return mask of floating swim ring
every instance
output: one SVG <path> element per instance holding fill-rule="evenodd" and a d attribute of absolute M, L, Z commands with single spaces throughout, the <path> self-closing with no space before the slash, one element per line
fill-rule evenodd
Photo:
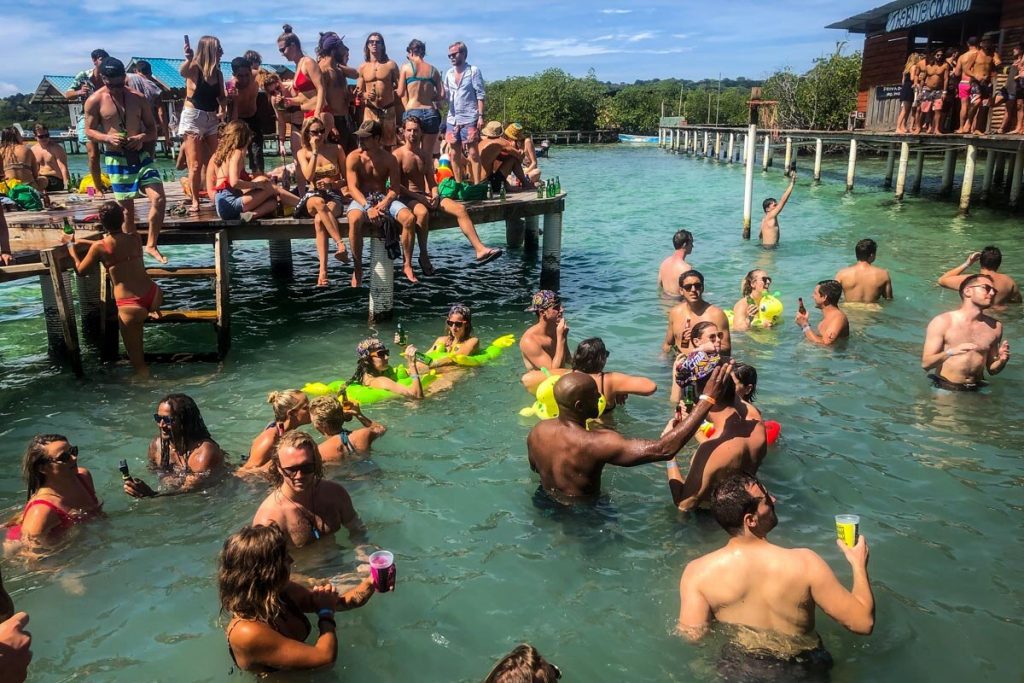
<path fill-rule="evenodd" d="M 437 344 L 424 355 L 432 361 L 449 356 L 456 365 L 467 367 L 476 367 L 492 361 L 499 357 L 505 349 L 513 346 L 516 342 L 515 335 L 507 334 L 495 339 L 483 350 L 471 355 L 455 354 L 453 355 L 446 351 L 443 344 Z"/>
<path fill-rule="evenodd" d="M 554 395 L 554 386 L 564 375 L 553 375 L 546 378 L 536 389 L 536 400 L 533 405 L 520 410 L 519 414 L 524 417 L 534 416 L 544 420 L 558 417 L 559 411 Z M 602 394 L 598 400 L 598 418 L 602 415 L 606 407 L 606 399 Z"/>
<path fill-rule="evenodd" d="M 766 292 L 762 297 L 757 308 L 757 312 L 751 320 L 751 326 L 755 327 L 766 328 L 773 327 L 777 325 L 781 319 L 783 311 L 783 304 L 779 297 L 779 291 L 772 294 Z M 725 313 L 731 328 L 733 324 L 733 310 L 728 308 Z"/>
<path fill-rule="evenodd" d="M 359 404 L 367 404 L 394 398 L 405 398 L 399 394 L 389 390 L 370 387 L 360 384 L 348 384 L 343 380 L 336 380 L 329 383 L 314 382 L 306 384 L 301 390 L 308 396 L 313 397 L 328 395 L 337 395 L 343 388 L 348 399 Z M 391 368 L 390 379 L 404 386 L 411 386 L 413 381 L 405 367 Z M 432 370 L 421 376 L 421 384 L 425 390 L 437 377 L 436 371 Z"/>

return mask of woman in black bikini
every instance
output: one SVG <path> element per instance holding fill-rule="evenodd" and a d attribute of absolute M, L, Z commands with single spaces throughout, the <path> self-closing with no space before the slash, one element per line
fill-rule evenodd
<path fill-rule="evenodd" d="M 572 370 L 590 375 L 597 383 L 599 392 L 605 397 L 606 403 L 605 414 L 613 410 L 615 406 L 624 404 L 629 394 L 649 396 L 656 392 L 657 386 L 655 382 L 645 377 L 635 376 L 617 372 L 605 372 L 604 368 L 610 353 L 606 348 L 601 338 L 589 338 L 579 344 L 573 357 Z"/>
<path fill-rule="evenodd" d="M 358 608 L 365 604 L 374 592 L 372 580 L 368 578 L 355 588 L 340 596 L 329 583 L 309 589 L 290 580 L 292 559 L 287 550 L 285 536 L 276 525 L 265 526 L 247 526 L 228 538 L 221 553 L 218 580 L 221 609 L 231 617 L 225 630 L 229 655 L 241 670 L 263 673 L 284 669 L 313 669 L 332 665 L 337 656 L 335 612 Z M 304 644 L 312 630 L 306 613 L 317 613 L 319 634 L 314 645 Z"/>
<path fill-rule="evenodd" d="M 194 399 L 184 394 L 170 394 L 160 401 L 153 416 L 158 426 L 159 433 L 150 444 L 148 456 L 150 466 L 155 469 L 163 484 L 169 485 L 167 490 L 160 495 L 138 477 L 124 481 L 124 493 L 136 498 L 185 493 L 208 483 L 212 474 L 224 472 L 225 456 L 219 445 L 212 439 Z"/>
<path fill-rule="evenodd" d="M 100 260 L 105 266 L 113 283 L 120 328 L 128 358 L 138 375 L 148 378 L 149 372 L 144 359 L 143 340 L 143 326 L 148 316 L 158 317 L 163 298 L 160 289 L 147 273 L 143 261 L 142 242 L 137 232 L 123 233 L 124 212 L 122 207 L 114 201 L 109 201 L 100 206 L 98 215 L 105 234 L 101 240 L 83 240 L 89 247 L 85 257 L 80 259 L 76 249 L 74 235 L 63 235 L 62 240 L 67 244 L 77 272 L 84 273 Z"/>
<path fill-rule="evenodd" d="M 284 434 L 301 426 L 310 424 L 310 403 L 308 398 L 301 390 L 293 389 L 289 390 L 269 392 L 267 401 L 273 408 L 275 420 L 267 425 L 252 443 L 247 461 L 238 472 L 243 473 L 247 470 L 265 470 L 270 467 L 272 454 L 279 440 Z"/>

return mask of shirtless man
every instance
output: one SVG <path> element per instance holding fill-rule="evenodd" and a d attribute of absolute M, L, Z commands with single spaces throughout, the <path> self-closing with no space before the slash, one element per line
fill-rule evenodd
<path fill-rule="evenodd" d="M 679 284 L 679 277 L 682 273 L 692 270 L 691 265 L 685 259 L 693 251 L 693 237 L 691 232 L 683 229 L 676 232 L 672 238 L 674 253 L 665 259 L 660 265 L 658 277 L 659 287 L 665 295 L 674 297 L 680 295 Z"/>
<path fill-rule="evenodd" d="M 838 271 L 834 279 L 840 283 L 847 303 L 876 303 L 882 298 L 892 300 L 893 295 L 892 283 L 888 271 L 873 264 L 876 257 L 877 245 L 875 241 L 869 238 L 860 240 L 855 247 L 857 263 Z"/>
<path fill-rule="evenodd" d="M 945 61 L 943 48 L 937 48 L 918 63 L 918 70 L 923 80 L 923 86 L 919 99 L 919 116 L 918 127 L 925 133 L 941 135 L 942 106 L 950 75 L 949 65 Z M 928 115 L 929 111 L 932 115 L 930 122 Z"/>
<path fill-rule="evenodd" d="M 823 280 L 816 285 L 813 294 L 813 300 L 816 308 L 822 309 L 823 318 L 816 334 L 809 323 L 809 313 L 798 311 L 795 317 L 796 324 L 801 327 L 805 338 L 816 344 L 828 346 L 834 344 L 840 339 L 849 338 L 849 322 L 847 317 L 838 306 L 838 302 L 843 293 L 842 285 L 836 280 Z"/>
<path fill-rule="evenodd" d="M 853 633 L 869 636 L 874 626 L 874 601 L 867 572 L 868 546 L 863 534 L 852 549 L 837 538 L 837 544 L 854 571 L 851 591 L 845 590 L 823 558 L 808 548 L 783 548 L 767 541 L 767 535 L 777 524 L 774 498 L 754 476 L 744 473 L 728 478 L 713 493 L 712 514 L 730 537 L 724 547 L 688 563 L 679 582 L 680 608 L 677 631 L 693 643 L 701 639 L 708 631 L 712 620 L 736 626 L 730 641 L 723 649 L 720 671 L 727 680 L 818 680 L 832 666 L 832 660 L 815 629 L 816 607 Z"/>
<path fill-rule="evenodd" d="M 535 393 L 537 387 L 550 374 L 564 374 L 570 371 L 567 367 L 571 360 L 568 339 L 569 326 L 563 317 L 564 307 L 557 294 L 550 290 L 541 290 L 534 294 L 530 305 L 525 311 L 535 313 L 538 321 L 525 332 L 520 340 L 521 356 L 527 371 L 520 379 L 530 393 Z"/>
<path fill-rule="evenodd" d="M 674 503 L 680 511 L 689 511 L 708 499 L 715 487 L 728 476 L 740 472 L 755 475 L 767 451 L 767 439 L 764 424 L 755 419 L 745 419 L 737 412 L 735 383 L 730 373 L 721 380 L 721 390 L 705 419 L 714 425 L 713 436 L 700 444 L 692 456 L 685 480 L 674 457 L 667 464 L 668 483 Z M 695 385 L 697 396 L 705 395 L 709 376 L 720 363 L 711 361 L 685 374 L 684 383 Z M 675 427 L 686 418 L 678 412 L 677 417 L 670 422 L 666 431 Z"/>
<path fill-rule="evenodd" d="M 333 117 L 334 137 L 347 154 L 355 149 L 357 145 L 354 134 L 355 127 L 349 113 L 351 96 L 348 85 L 348 77 L 357 78 L 359 74 L 355 68 L 348 66 L 349 49 L 335 32 L 322 33 L 317 50 L 324 92 L 325 102 Z"/>
<path fill-rule="evenodd" d="M 791 195 L 795 185 L 797 175 L 795 171 L 789 171 L 790 181 L 789 185 L 779 201 L 773 198 L 768 198 L 763 201 L 763 209 L 765 213 L 760 226 L 759 237 L 763 247 L 777 247 L 780 237 L 780 229 L 778 221 L 778 216 L 783 210 Z"/>
<path fill-rule="evenodd" d="M 348 493 L 342 485 L 323 478 L 323 466 L 317 446 L 311 436 L 302 431 L 293 431 L 282 436 L 274 453 L 270 474 L 275 487 L 259 507 L 252 522 L 254 526 L 276 523 L 286 535 L 290 547 L 302 547 L 333 535 L 343 526 L 347 528 L 351 539 L 359 544 L 365 534 L 365 528 L 355 509 Z"/>
<path fill-rule="evenodd" d="M 399 77 L 399 69 L 395 62 L 388 57 L 384 40 L 380 33 L 370 33 L 364 47 L 364 63 L 358 68 L 357 91 L 363 93 L 364 109 L 364 123 L 368 121 L 380 121 L 382 128 L 382 142 L 385 147 L 390 149 L 398 144 L 396 132 L 397 120 L 397 89 Z"/>
<path fill-rule="evenodd" d="M 258 114 L 258 107 L 257 103 L 260 91 L 260 86 L 253 73 L 251 64 L 243 57 L 237 57 L 231 60 L 232 80 L 225 86 L 231 112 L 231 120 L 241 120 L 246 123 L 253 135 L 248 152 L 248 160 L 254 176 L 263 175 L 265 171 L 264 150 L 264 134 L 261 118 Z"/>
<path fill-rule="evenodd" d="M 398 200 L 401 177 L 397 161 L 381 144 L 382 127 L 379 121 L 365 120 L 355 134 L 359 142 L 359 148 L 346 156 L 346 182 L 353 200 L 347 210 L 347 217 L 350 228 L 350 243 L 353 256 L 353 273 L 350 286 L 359 287 L 362 281 L 362 232 L 367 223 L 379 223 L 387 213 L 401 225 L 404 241 L 411 242 L 416 226 L 415 218 L 412 211 Z M 419 282 L 412 270 L 410 252 L 405 251 L 403 272 L 411 283 Z M 389 180 L 390 187 L 384 187 Z"/>
<path fill-rule="evenodd" d="M 102 49 L 96 49 L 91 52 L 92 69 L 85 70 L 77 74 L 70 89 L 63 94 L 67 100 L 84 103 L 91 94 L 103 86 L 99 70 L 101 64 L 108 57 L 108 53 Z M 79 143 L 85 145 L 88 156 L 88 163 L 90 172 L 96 192 L 102 196 L 103 185 L 101 179 L 100 156 L 99 146 L 86 136 L 86 126 L 84 114 L 79 117 L 76 128 Z"/>
<path fill-rule="evenodd" d="M 31 147 L 31 151 L 38 165 L 38 176 L 46 181 L 46 186 L 42 189 L 47 192 L 70 190 L 70 176 L 67 164 L 67 156 L 61 144 L 52 141 L 48 127 L 38 122 L 34 127 L 34 131 L 37 144 Z"/>
<path fill-rule="evenodd" d="M 925 371 L 934 370 L 929 376 L 935 387 L 953 391 L 976 391 L 982 387 L 985 370 L 992 376 L 1003 370 L 1010 358 L 1009 343 L 1002 340 L 1003 324 L 983 313 L 993 305 L 997 291 L 991 276 L 984 274 L 970 275 L 960 284 L 959 290 L 962 303 L 959 309 L 936 316 L 928 325 L 922 356 L 921 366 Z"/>
<path fill-rule="evenodd" d="M 981 252 L 972 252 L 964 263 L 949 270 L 939 278 L 938 284 L 944 288 L 959 290 L 961 285 L 970 275 L 965 275 L 964 271 L 976 262 L 980 262 L 980 273 L 990 278 L 998 290 L 991 305 L 1000 307 L 1008 303 L 1020 303 L 1022 299 L 1021 291 L 1012 277 L 998 272 L 1001 265 L 1002 255 L 998 247 L 990 245 L 985 247 Z"/>
<path fill-rule="evenodd" d="M 703 321 L 714 323 L 724 335 L 721 341 L 721 354 L 727 356 L 731 355 L 731 344 L 730 329 L 727 317 L 722 309 L 703 300 L 704 276 L 698 271 L 691 269 L 681 274 L 678 279 L 678 284 L 681 291 L 681 302 L 669 310 L 667 330 L 662 348 L 663 353 L 679 353 L 688 351 L 691 347 L 691 333 L 694 326 Z"/>
<path fill-rule="evenodd" d="M 558 418 L 541 421 L 533 427 L 527 439 L 528 455 L 531 469 L 540 475 L 542 490 L 558 503 L 594 502 L 601 493 L 601 474 L 606 464 L 629 467 L 671 459 L 694 435 L 710 409 L 720 397 L 721 382 L 731 368 L 730 364 L 714 369 L 706 387 L 707 396 L 697 403 L 690 416 L 657 440 L 628 439 L 613 430 L 587 430 L 586 421 L 598 417 L 598 400 L 600 395 L 596 382 L 587 374 L 575 372 L 567 374 L 554 387 L 554 397 L 559 409 Z"/>
<path fill-rule="evenodd" d="M 430 210 L 438 209 L 456 217 L 460 228 L 474 249 L 478 263 L 487 263 L 503 255 L 502 249 L 490 249 L 483 244 L 467 211 L 461 203 L 450 198 L 442 198 L 438 195 L 436 181 L 429 155 L 424 153 L 423 144 L 422 124 L 416 115 L 405 116 L 403 127 L 403 144 L 393 152 L 400 169 L 402 182 L 400 199 L 413 210 L 416 221 L 420 252 L 419 262 L 424 275 L 434 275 L 434 269 L 429 259 L 427 248 Z M 402 245 L 407 259 L 411 257 L 413 245 L 411 234 L 407 244 Z"/>
<path fill-rule="evenodd" d="M 978 130 L 979 123 L 985 125 L 985 116 L 993 94 L 993 80 L 998 63 L 990 40 L 985 39 L 978 43 L 976 38 L 968 38 L 968 50 L 959 59 L 954 73 L 960 76 L 958 95 L 961 100 L 961 127 L 957 132 L 961 134 L 984 134 L 984 130 Z"/>
<path fill-rule="evenodd" d="M 166 201 L 160 174 L 149 155 L 144 152 L 144 146 L 156 139 L 156 124 L 150 107 L 143 97 L 125 88 L 126 74 L 121 60 L 108 57 L 99 68 L 104 86 L 89 97 L 85 104 L 86 134 L 93 142 L 104 145 L 103 164 L 110 176 L 115 199 L 125 211 L 124 233 L 136 233 L 134 198 L 143 190 L 150 201 L 146 252 L 162 264 L 168 261 L 157 248 L 157 241 L 164 218 Z"/>
<path fill-rule="evenodd" d="M 158 127 L 157 138 L 162 134 L 165 141 L 165 156 L 169 157 L 172 144 L 169 132 L 169 125 L 166 108 L 162 103 L 163 87 L 153 78 L 151 64 L 145 60 L 139 60 L 134 63 L 133 72 L 128 74 L 126 83 L 128 88 L 143 96 L 149 104 Z M 156 156 L 156 138 L 146 148 L 152 156 Z"/>

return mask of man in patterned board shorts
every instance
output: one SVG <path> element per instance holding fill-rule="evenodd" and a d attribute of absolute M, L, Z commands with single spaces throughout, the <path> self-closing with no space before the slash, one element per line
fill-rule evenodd
<path fill-rule="evenodd" d="M 103 169 L 110 177 L 115 199 L 125 209 L 125 232 L 136 232 L 134 198 L 143 191 L 150 200 L 146 252 L 162 264 L 168 261 L 157 249 L 157 240 L 163 221 L 166 201 L 160 175 L 145 147 L 156 139 L 156 125 L 151 108 L 144 98 L 125 87 L 126 75 L 123 63 L 115 58 L 107 57 L 98 69 L 104 86 L 88 98 L 84 107 L 86 135 L 95 143 L 103 145 Z"/>

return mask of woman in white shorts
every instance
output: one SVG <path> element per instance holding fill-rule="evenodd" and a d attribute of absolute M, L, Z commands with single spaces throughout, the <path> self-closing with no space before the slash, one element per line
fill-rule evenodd
<path fill-rule="evenodd" d="M 218 142 L 218 126 L 227 102 L 223 75 L 219 63 L 223 53 L 218 38 L 204 35 L 200 40 L 195 54 L 187 41 L 184 46 L 185 60 L 178 71 L 186 80 L 186 96 L 177 133 L 182 137 L 188 168 L 188 188 L 192 201 L 188 214 L 197 215 L 200 209 L 199 201 L 204 175 L 203 169 L 217 148 Z"/>

